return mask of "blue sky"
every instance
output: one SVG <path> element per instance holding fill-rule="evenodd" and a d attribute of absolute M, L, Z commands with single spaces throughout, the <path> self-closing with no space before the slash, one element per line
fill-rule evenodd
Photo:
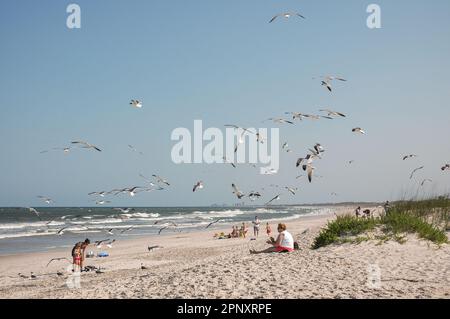
<path fill-rule="evenodd" d="M 428 1 L 311 1 L 239 0 L 219 1 L 200 0 L 184 1 L 75 1 L 81 6 L 82 26 L 78 31 L 66 28 L 66 1 L 19 1 L 2 2 L 0 13 L 0 35 L 2 46 L 0 53 L 0 206 L 38 205 L 37 194 L 52 197 L 59 206 L 80 206 L 93 205 L 89 192 L 144 184 L 138 174 L 161 174 L 174 184 L 167 191 L 142 194 L 132 199 L 126 196 L 112 198 L 112 206 L 154 206 L 203 205 L 237 202 L 229 187 L 234 181 L 244 191 L 255 190 L 273 183 L 301 188 L 297 196 L 284 195 L 280 203 L 300 203 L 342 201 L 381 201 L 415 193 L 418 185 L 408 179 L 412 168 L 424 165 L 425 169 L 417 174 L 418 179 L 431 178 L 434 182 L 421 190 L 424 194 L 449 192 L 450 176 L 438 169 L 450 160 L 449 135 L 450 101 L 450 2 L 444 0 Z M 288 141 L 294 153 L 282 153 L 280 174 L 273 176 L 259 176 L 256 171 L 244 166 L 234 170 L 228 165 L 174 165 L 169 157 L 174 143 L 170 138 L 172 130 L 178 127 L 193 128 L 194 119 L 202 119 L 204 127 L 221 127 L 229 123 L 257 127 L 269 127 L 270 123 L 261 123 L 265 118 L 282 116 L 285 111 L 315 113 L 324 106 L 349 115 L 344 120 L 305 122 L 292 127 L 280 126 L 281 142 Z M 325 177 L 308 184 L 296 178 L 295 160 L 318 141 L 327 149 L 323 159 L 315 164 L 318 174 Z M 40 154 L 42 150 L 65 145 L 75 139 L 83 139 L 102 147 L 102 154 L 79 149 L 67 155 L 56 152 Z M 349 79 L 346 84 L 338 84 L 331 95 L 311 77 L 335 73 Z M 382 11 L 382 30 L 369 30 L 366 25 L 366 8 L 371 3 L 380 4 Z M 298 10 L 308 19 L 268 22 L 275 13 Z M 131 109 L 128 104 L 131 98 L 143 99 L 144 109 Z M 198 180 L 205 181 L 205 189 L 193 195 L 191 186 Z M 367 132 L 367 136 L 355 136 L 350 130 L 361 125 Z M 128 143 L 145 152 L 144 157 L 129 151 Z M 419 157 L 407 162 L 401 160 L 402 155 L 416 153 Z M 270 189 L 265 195 L 268 200 L 279 192 Z M 354 165 L 348 166 L 347 160 L 355 160 Z"/>

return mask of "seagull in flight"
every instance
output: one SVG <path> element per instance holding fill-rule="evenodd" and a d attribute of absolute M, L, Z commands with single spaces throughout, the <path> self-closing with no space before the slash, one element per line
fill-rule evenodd
<path fill-rule="evenodd" d="M 424 179 L 421 183 L 421 184 L 419 185 L 424 186 L 425 183 L 428 182 L 432 183 L 433 181 L 430 179 Z"/>
<path fill-rule="evenodd" d="M 229 164 L 234 168 L 236 168 L 236 165 L 232 162 L 228 161 L 226 157 L 224 155 L 223 159 L 224 163 Z"/>
<path fill-rule="evenodd" d="M 62 236 L 63 235 L 65 230 L 70 227 L 67 226 L 65 227 L 64 227 L 57 231 L 57 235 L 60 236 Z"/>
<path fill-rule="evenodd" d="M 32 213 L 36 215 L 39 219 L 39 220 L 43 221 L 42 220 L 40 216 L 40 212 L 39 212 L 35 209 L 31 207 L 27 208 L 25 209 L 27 209 Z"/>
<path fill-rule="evenodd" d="M 102 201 L 96 201 L 96 205 L 103 205 L 107 203 L 110 203 L 110 201 L 100 200 Z"/>
<path fill-rule="evenodd" d="M 223 219 L 217 219 L 217 220 L 212 222 L 208 224 L 205 228 L 206 229 L 215 224 L 221 221 Z"/>
<path fill-rule="evenodd" d="M 425 167 L 424 166 L 420 166 L 422 167 L 419 167 L 415 169 L 411 172 L 410 179 L 412 179 L 414 175 L 417 171 L 421 170 Z"/>
<path fill-rule="evenodd" d="M 198 189 L 203 189 L 204 187 L 203 183 L 202 181 L 198 181 L 193 187 L 193 192 L 194 192 Z"/>
<path fill-rule="evenodd" d="M 153 174 L 154 175 L 152 175 L 155 179 L 156 177 L 157 183 L 167 184 L 165 185 L 170 186 L 169 182 L 163 178 L 157 175 Z"/>
<path fill-rule="evenodd" d="M 55 202 L 51 199 L 47 197 L 43 196 L 36 196 L 45 202 L 46 204 L 50 204 Z"/>
<path fill-rule="evenodd" d="M 134 229 L 134 226 L 132 226 L 130 227 L 125 229 L 121 231 L 121 235 L 122 234 L 126 232 L 130 231 Z"/>
<path fill-rule="evenodd" d="M 312 180 L 313 173 L 316 168 L 312 166 L 309 164 L 303 166 L 303 170 L 305 170 L 306 171 L 308 175 L 308 179 L 311 184 Z"/>
<path fill-rule="evenodd" d="M 366 134 L 366 133 L 362 128 L 358 127 L 357 128 L 353 128 L 352 131 L 353 132 L 355 133 Z"/>
<path fill-rule="evenodd" d="M 107 247 L 111 249 L 113 247 L 113 243 L 117 242 L 116 241 L 114 238 L 112 241 L 105 243 Z"/>
<path fill-rule="evenodd" d="M 105 197 L 107 193 L 104 191 L 100 191 L 102 192 L 92 192 L 87 195 L 90 196 L 94 196 L 92 195 L 103 197 Z"/>
<path fill-rule="evenodd" d="M 418 156 L 414 154 L 409 154 L 411 155 L 406 155 L 403 157 L 403 161 L 407 160 L 408 159 L 418 157 Z"/>
<path fill-rule="evenodd" d="M 124 208 L 114 208 L 114 210 L 119 211 L 123 214 L 126 214 L 131 213 L 129 212 L 136 210 L 133 208 L 128 208 L 122 209 Z"/>
<path fill-rule="evenodd" d="M 47 267 L 54 261 L 66 260 L 67 261 L 70 263 L 72 263 L 68 258 L 64 257 L 59 257 L 61 258 L 52 258 L 48 263 L 46 266 Z"/>
<path fill-rule="evenodd" d="M 128 147 L 134 152 L 136 152 L 140 154 L 140 155 L 144 155 L 143 152 L 138 151 L 135 147 L 129 144 Z"/>
<path fill-rule="evenodd" d="M 286 186 L 285 189 L 287 189 L 292 195 L 296 195 L 296 190 L 297 192 L 298 188 L 294 188 Z"/>
<path fill-rule="evenodd" d="M 320 77 L 324 80 L 321 81 L 321 85 L 326 87 L 330 92 L 332 92 L 332 88 L 331 83 L 333 80 L 345 81 L 343 82 L 348 81 L 340 77 L 332 76 L 324 76 Z"/>
<path fill-rule="evenodd" d="M 277 195 L 269 201 L 266 203 L 264 204 L 267 205 L 268 205 L 274 201 L 276 201 L 280 200 L 280 198 L 281 194 Z"/>
<path fill-rule="evenodd" d="M 65 153 L 63 154 L 68 154 L 70 151 L 71 147 L 55 147 L 50 150 L 46 150 L 39 152 L 42 154 L 50 152 L 52 150 L 62 151 Z"/>
<path fill-rule="evenodd" d="M 293 16 L 297 16 L 297 17 L 305 19 L 305 17 L 299 13 L 297 12 L 284 12 L 286 13 L 281 13 L 274 16 L 273 16 L 269 22 L 270 23 L 274 22 L 278 17 L 283 17 L 287 19 L 288 19 Z"/>
<path fill-rule="evenodd" d="M 295 120 L 297 119 L 301 121 L 305 116 L 305 118 L 309 116 L 306 114 L 305 114 L 298 112 L 285 112 L 285 114 L 289 114 L 292 115 L 292 119 Z"/>
<path fill-rule="evenodd" d="M 289 124 L 293 125 L 295 124 L 291 121 L 285 119 L 279 118 L 270 118 L 265 121 L 273 121 L 274 123 L 283 124 Z"/>
<path fill-rule="evenodd" d="M 322 109 L 318 111 L 323 112 L 324 112 L 328 113 L 328 117 L 337 116 L 346 117 L 346 115 L 343 115 L 345 114 L 339 112 L 326 109 Z"/>
<path fill-rule="evenodd" d="M 238 198 L 239 199 L 240 199 L 246 195 L 240 191 L 237 186 L 233 183 L 232 186 L 233 190 L 233 194 L 235 194 Z"/>
<path fill-rule="evenodd" d="M 262 195 L 258 192 L 256 192 L 252 191 L 248 196 L 252 202 L 253 201 L 257 199 L 256 198 L 262 197 L 260 196 Z"/>
<path fill-rule="evenodd" d="M 450 164 L 445 164 L 445 165 L 441 167 L 442 172 L 443 171 L 450 170 Z"/>
<path fill-rule="evenodd" d="M 130 103 L 129 104 L 133 107 L 138 108 L 142 108 L 143 104 L 142 102 L 138 100 L 132 99 Z"/>
<path fill-rule="evenodd" d="M 101 148 L 100 150 L 97 146 L 91 144 L 84 141 L 72 141 L 71 143 L 73 144 L 82 145 L 81 148 L 93 149 L 99 152 L 101 152 Z"/>

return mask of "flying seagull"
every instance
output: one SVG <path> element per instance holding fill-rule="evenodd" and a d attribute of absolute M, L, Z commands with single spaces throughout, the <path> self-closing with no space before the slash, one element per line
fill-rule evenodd
<path fill-rule="evenodd" d="M 353 132 L 355 133 L 366 134 L 364 130 L 362 128 L 358 127 L 357 128 L 353 128 L 352 131 Z"/>
<path fill-rule="evenodd" d="M 42 220 L 40 216 L 40 212 L 39 212 L 35 209 L 31 207 L 30 207 L 28 208 L 27 208 L 30 212 L 36 215 L 39 219 L 39 220 L 43 221 Z"/>
<path fill-rule="evenodd" d="M 407 160 L 406 159 L 418 157 L 416 156 L 418 155 L 412 154 L 408 155 L 406 155 L 403 157 L 403 161 Z"/>
<path fill-rule="evenodd" d="M 142 108 L 143 105 L 141 101 L 133 99 L 132 99 L 130 103 L 131 106 L 137 108 Z"/>
<path fill-rule="evenodd" d="M 94 195 L 102 197 L 105 197 L 106 193 L 105 191 L 100 191 L 102 192 L 92 192 L 88 194 L 88 196 L 92 196 Z"/>
<path fill-rule="evenodd" d="M 57 235 L 60 236 L 61 236 L 65 233 L 63 232 L 69 227 L 67 226 L 65 227 L 64 227 L 57 231 Z"/>
<path fill-rule="evenodd" d="M 194 192 L 198 189 L 203 189 L 204 187 L 203 183 L 202 181 L 198 181 L 193 187 L 193 192 Z"/>
<path fill-rule="evenodd" d="M 101 148 L 100 150 L 97 146 L 91 144 L 84 141 L 73 141 L 70 143 L 75 144 L 83 145 L 80 147 L 82 148 L 93 149 L 99 152 L 101 152 Z"/>
<path fill-rule="evenodd" d="M 226 157 L 225 156 L 223 157 L 224 163 L 229 164 L 234 168 L 236 168 L 236 165 L 232 162 L 228 161 Z"/>
<path fill-rule="evenodd" d="M 442 172 L 443 171 L 450 170 L 450 164 L 445 164 L 445 165 L 441 167 Z"/>
<path fill-rule="evenodd" d="M 170 186 L 169 182 L 163 178 L 157 175 L 153 174 L 152 176 L 155 178 L 156 178 L 157 182 L 160 183 L 167 184 L 165 185 Z"/>
<path fill-rule="evenodd" d="M 415 173 L 420 170 L 424 168 L 424 166 L 420 166 L 422 167 L 419 167 L 415 169 L 411 172 L 410 179 L 412 179 Z"/>
<path fill-rule="evenodd" d="M 214 224 L 215 224 L 221 221 L 221 219 L 217 219 L 217 220 L 212 222 L 208 224 L 205 228 L 206 229 L 213 225 Z"/>
<path fill-rule="evenodd" d="M 287 19 L 288 19 L 292 16 L 296 16 L 305 19 L 305 17 L 299 13 L 297 12 L 284 12 L 286 13 L 281 13 L 274 16 L 273 16 L 269 22 L 270 23 L 274 22 L 278 17 L 283 17 Z"/>
<path fill-rule="evenodd" d="M 269 201 L 266 203 L 264 204 L 267 205 L 268 205 L 272 202 L 280 199 L 280 195 L 282 195 L 280 194 L 278 195 L 277 195 Z"/>
<path fill-rule="evenodd" d="M 240 191 L 237 186 L 233 183 L 232 186 L 233 190 L 233 194 L 235 194 L 238 198 L 239 199 L 240 199 L 246 195 Z"/>
<path fill-rule="evenodd" d="M 287 119 L 277 118 L 270 118 L 266 120 L 269 121 L 273 121 L 274 123 L 283 124 L 289 124 L 293 125 L 295 124 L 291 121 L 285 120 Z"/>
<path fill-rule="evenodd" d="M 323 112 L 329 113 L 328 114 L 329 117 L 334 116 L 338 116 L 345 117 L 347 116 L 342 113 L 326 109 L 322 109 L 318 111 Z"/>
<path fill-rule="evenodd" d="M 50 204 L 54 202 L 53 200 L 47 197 L 43 196 L 36 196 L 45 202 L 46 204 Z"/>
<path fill-rule="evenodd" d="M 296 195 L 296 190 L 297 192 L 298 188 L 294 188 L 286 186 L 285 189 L 287 189 L 291 194 Z"/>
<path fill-rule="evenodd" d="M 312 180 L 313 173 L 316 168 L 312 166 L 309 164 L 305 165 L 303 167 L 304 172 L 305 171 L 307 171 L 308 177 L 309 182 L 310 182 L 311 184 Z"/>
<path fill-rule="evenodd" d="M 130 231 L 134 229 L 134 226 L 132 226 L 128 228 L 121 231 L 121 235 L 122 234 L 126 232 Z"/>
<path fill-rule="evenodd" d="M 65 257 L 61 257 L 59 258 L 53 258 L 50 260 L 46 266 L 47 267 L 54 261 L 66 260 L 67 261 L 70 263 L 72 262 L 67 258 Z"/>
<path fill-rule="evenodd" d="M 128 147 L 134 152 L 136 152 L 140 154 L 140 155 L 144 155 L 143 152 L 138 151 L 135 147 L 129 144 Z"/>
<path fill-rule="evenodd" d="M 50 152 L 52 150 L 63 151 L 64 153 L 65 154 L 69 153 L 69 152 L 71 148 L 69 147 L 55 147 L 50 150 L 46 150 L 39 152 L 42 154 Z"/>
<path fill-rule="evenodd" d="M 107 203 L 110 203 L 110 201 L 100 200 L 102 201 L 96 201 L 96 205 L 103 205 Z"/>
<path fill-rule="evenodd" d="M 432 182 L 430 183 L 434 182 L 430 179 L 424 179 L 421 183 L 421 184 L 419 185 L 424 186 L 425 183 L 428 182 Z"/>
<path fill-rule="evenodd" d="M 257 199 L 256 198 L 262 197 L 260 196 L 262 195 L 258 192 L 253 192 L 252 190 L 248 196 L 252 202 L 253 201 Z"/>

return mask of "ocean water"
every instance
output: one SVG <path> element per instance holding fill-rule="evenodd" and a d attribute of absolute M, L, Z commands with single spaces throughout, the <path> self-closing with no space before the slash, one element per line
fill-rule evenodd
<path fill-rule="evenodd" d="M 221 220 L 208 229 L 212 230 L 225 227 L 235 225 L 241 225 L 243 221 L 250 223 L 256 215 L 264 222 L 284 222 L 304 216 L 322 215 L 330 213 L 330 208 L 305 206 L 273 206 L 269 207 L 189 207 L 135 208 L 126 214 L 111 208 L 79 208 L 48 208 L 35 208 L 40 214 L 41 220 L 27 209 L 23 208 L 0 208 L 0 255 L 13 254 L 27 252 L 46 251 L 54 249 L 66 248 L 70 249 L 74 243 L 89 238 L 92 242 L 106 239 L 119 241 L 124 239 L 142 236 L 159 236 L 181 232 L 189 232 L 205 228 L 210 223 L 219 219 Z M 65 228 L 63 235 L 58 235 L 58 230 Z M 166 226 L 170 226 L 164 230 L 158 235 L 159 230 Z M 112 235 L 107 232 L 111 229 Z"/>

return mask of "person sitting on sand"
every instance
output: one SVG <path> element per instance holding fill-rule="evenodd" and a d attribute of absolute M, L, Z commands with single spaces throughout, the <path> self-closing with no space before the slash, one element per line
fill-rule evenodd
<path fill-rule="evenodd" d="M 85 250 L 88 246 L 90 244 L 90 240 L 89 239 L 85 239 L 85 241 L 76 243 L 72 250 L 72 254 L 74 267 L 73 271 L 75 271 L 75 266 L 79 267 L 80 271 L 83 271 L 83 265 L 85 254 Z"/>
<path fill-rule="evenodd" d="M 258 218 L 258 216 L 255 216 L 255 220 L 251 223 L 253 223 L 254 235 L 256 237 L 260 236 L 259 235 L 259 230 L 261 222 L 260 221 Z"/>
<path fill-rule="evenodd" d="M 263 253 L 282 252 L 290 252 L 294 251 L 294 240 L 292 235 L 286 230 L 287 228 L 285 224 L 279 223 L 277 229 L 279 234 L 276 240 L 272 237 L 266 242 L 273 246 L 263 251 L 250 250 L 250 253 L 255 254 Z"/>
<path fill-rule="evenodd" d="M 271 227 L 267 221 L 266 226 L 266 232 L 269 237 L 270 237 L 272 232 Z"/>
<path fill-rule="evenodd" d="M 358 206 L 355 211 L 355 214 L 357 218 L 360 217 L 361 213 L 361 208 L 362 207 Z"/>

